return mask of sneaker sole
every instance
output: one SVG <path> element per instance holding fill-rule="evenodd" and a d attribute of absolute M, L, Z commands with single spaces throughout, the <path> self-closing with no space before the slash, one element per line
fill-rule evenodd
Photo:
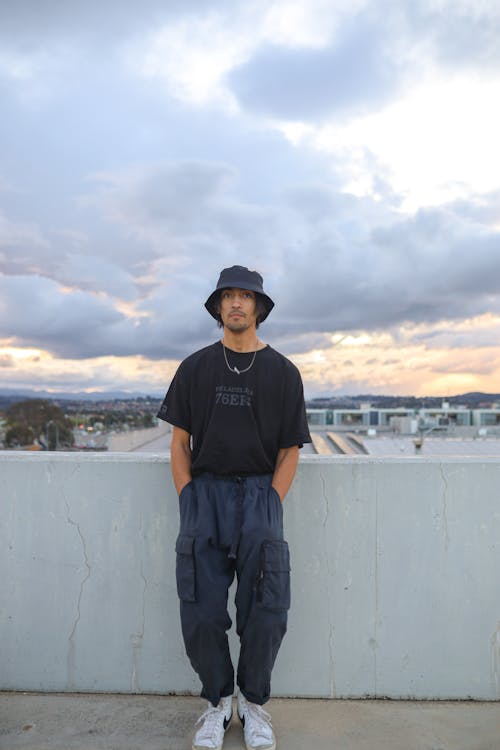
<path fill-rule="evenodd" d="M 263 745 L 253 746 L 246 743 L 246 740 L 245 743 L 246 750 L 276 750 L 276 742 L 272 742 L 274 743 L 270 745 Z M 203 750 L 207 750 L 206 748 Z"/>

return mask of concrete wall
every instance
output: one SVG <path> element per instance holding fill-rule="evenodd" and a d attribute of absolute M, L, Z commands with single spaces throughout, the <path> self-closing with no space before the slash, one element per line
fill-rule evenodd
<path fill-rule="evenodd" d="M 285 525 L 292 552 L 292 605 L 288 631 L 273 674 L 274 695 L 341 697 L 386 696 L 394 698 L 500 698 L 500 459 L 460 459 L 309 457 L 302 458 L 297 477 L 285 506 Z M 62 691 L 198 692 L 199 685 L 188 664 L 181 640 L 174 576 L 174 543 L 177 532 L 177 501 L 165 458 L 148 454 L 28 454 L 0 452 L 0 687 L 4 689 Z"/>

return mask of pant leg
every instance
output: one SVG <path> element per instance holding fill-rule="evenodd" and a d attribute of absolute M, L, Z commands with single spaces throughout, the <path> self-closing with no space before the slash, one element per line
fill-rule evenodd
<path fill-rule="evenodd" d="M 227 548 L 220 537 L 231 518 L 221 510 L 224 499 L 224 487 L 215 480 L 198 482 L 196 478 L 182 492 L 179 499 L 181 520 L 180 531 L 176 544 L 177 558 L 176 570 L 182 630 L 186 651 L 192 665 L 202 683 L 201 695 L 216 706 L 221 698 L 234 693 L 234 671 L 230 656 L 227 633 L 232 623 L 227 611 L 228 589 L 234 577 L 235 562 L 228 558 Z"/>
<path fill-rule="evenodd" d="M 272 669 L 287 626 L 287 611 L 290 605 L 290 569 L 288 544 L 283 539 L 283 513 L 281 501 L 277 493 L 270 485 L 271 477 L 248 479 L 245 493 L 243 522 L 237 560 L 238 587 L 236 596 L 237 616 L 237 628 L 241 645 L 237 676 L 238 686 L 249 701 L 262 705 L 269 699 Z"/>

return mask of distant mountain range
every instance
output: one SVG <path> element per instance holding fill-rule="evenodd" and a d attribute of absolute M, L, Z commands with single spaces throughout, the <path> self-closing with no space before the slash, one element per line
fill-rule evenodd
<path fill-rule="evenodd" d="M 478 392 L 473 392 L 452 396 L 440 396 L 426 397 L 362 394 L 353 396 L 341 395 L 310 399 L 306 401 L 308 408 L 358 408 L 361 403 L 369 403 L 377 408 L 395 408 L 399 406 L 410 407 L 439 407 L 443 401 L 448 402 L 450 406 L 463 405 L 469 408 L 476 408 L 487 404 L 500 403 L 500 394 L 490 394 Z M 11 404 L 27 398 L 40 398 L 59 401 L 64 400 L 94 402 L 119 400 L 158 399 L 163 398 L 164 393 L 150 394 L 139 392 L 116 391 L 96 392 L 50 392 L 45 390 L 0 388 L 0 408 L 5 408 Z"/>
<path fill-rule="evenodd" d="M 0 401 L 8 400 L 10 403 L 29 398 L 38 398 L 54 400 L 97 401 L 120 400 L 135 400 L 139 398 L 151 398 L 155 399 L 162 398 L 165 394 L 149 394 L 138 392 L 117 391 L 97 392 L 65 392 L 28 389 L 0 388 Z"/>

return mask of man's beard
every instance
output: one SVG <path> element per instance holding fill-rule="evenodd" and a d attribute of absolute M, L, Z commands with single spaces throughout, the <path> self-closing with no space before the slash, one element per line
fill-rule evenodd
<path fill-rule="evenodd" d="M 251 327 L 249 323 L 244 319 L 240 319 L 242 320 L 234 321 L 228 320 L 225 325 L 229 330 L 235 333 L 247 331 Z"/>

